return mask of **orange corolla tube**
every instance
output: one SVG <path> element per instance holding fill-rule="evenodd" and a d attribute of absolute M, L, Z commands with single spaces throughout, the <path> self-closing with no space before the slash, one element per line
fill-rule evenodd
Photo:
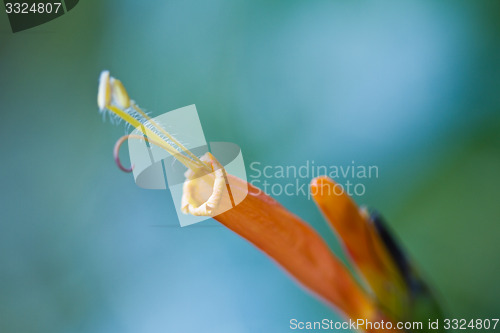
<path fill-rule="evenodd" d="M 403 318 L 408 314 L 404 313 L 408 307 L 409 298 L 404 280 L 390 254 L 367 216 L 345 192 L 340 193 L 336 188 L 336 183 L 330 178 L 324 176 L 314 179 L 311 183 L 311 193 L 314 200 L 326 219 L 337 233 L 339 239 L 361 275 L 372 290 L 381 306 L 393 316 L 397 318 Z"/>
<path fill-rule="evenodd" d="M 328 246 L 316 231 L 273 199 L 254 186 L 238 178 L 228 175 L 233 193 L 244 192 L 248 188 L 248 195 L 239 205 L 213 218 L 250 242 L 269 256 L 295 278 L 298 282 L 350 318 L 368 318 L 373 319 L 380 317 L 375 303 L 369 295 L 364 292 L 343 264 L 330 250 Z"/>

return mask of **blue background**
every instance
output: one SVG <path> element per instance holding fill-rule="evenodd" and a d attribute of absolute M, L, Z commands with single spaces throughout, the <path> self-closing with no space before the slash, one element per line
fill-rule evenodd
<path fill-rule="evenodd" d="M 213 222 L 180 229 L 169 193 L 137 188 L 131 175 L 120 172 L 112 161 L 112 146 L 125 129 L 103 122 L 96 105 L 97 79 L 101 69 L 108 69 L 124 83 L 133 99 L 155 115 L 195 103 L 208 141 L 236 142 L 242 149 L 247 167 L 255 160 L 267 165 L 302 165 L 308 160 L 324 165 L 366 164 L 379 166 L 379 178 L 366 181 L 367 193 L 356 201 L 381 211 L 431 284 L 437 289 L 446 312 L 453 318 L 496 318 L 500 307 L 499 224 L 500 148 L 500 5 L 494 1 L 272 1 L 162 1 L 157 2 L 117 1 L 81 1 L 71 12 L 44 25 L 12 35 L 5 13 L 0 13 L 0 208 L 0 332 L 288 332 L 290 318 L 306 321 L 338 318 L 336 313 L 303 291 L 275 264 L 240 237 Z M 312 202 L 302 197 L 280 197 L 276 199 L 318 229 L 339 256 L 344 257 L 336 240 Z"/>

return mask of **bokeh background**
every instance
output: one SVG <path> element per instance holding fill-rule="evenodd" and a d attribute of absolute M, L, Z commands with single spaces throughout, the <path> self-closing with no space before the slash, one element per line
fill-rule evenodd
<path fill-rule="evenodd" d="M 195 103 L 208 141 L 230 141 L 241 146 L 247 167 L 255 160 L 268 165 L 300 165 L 309 159 L 324 165 L 366 164 L 379 166 L 379 178 L 367 181 L 367 193 L 356 201 L 380 210 L 437 292 L 450 318 L 497 318 L 500 305 L 500 225 L 499 220 L 500 150 L 500 3 L 496 1 L 261 1 L 224 0 L 208 1 L 94 1 L 83 1 L 69 13 L 42 26 L 12 35 L 5 12 L 0 13 L 0 207 L 0 332 L 288 332 L 290 318 L 307 321 L 339 317 L 296 285 L 281 269 L 243 239 L 213 222 L 180 229 L 169 192 L 143 190 L 135 186 L 132 175 L 121 173 L 113 163 L 111 151 L 115 140 L 124 133 L 123 127 L 103 122 L 96 105 L 97 77 L 106 68 L 123 81 L 133 98 L 147 110 L 157 114 Z M 341 257 L 340 247 L 312 202 L 300 197 L 276 198 L 319 230 Z"/>

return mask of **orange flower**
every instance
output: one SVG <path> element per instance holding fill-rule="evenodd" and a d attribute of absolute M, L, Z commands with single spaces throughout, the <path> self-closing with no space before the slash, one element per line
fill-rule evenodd
<path fill-rule="evenodd" d="M 299 283 L 333 307 L 346 317 L 354 320 L 361 319 L 372 322 L 415 319 L 420 314 L 432 316 L 433 312 L 438 313 L 439 309 L 429 290 L 380 222 L 376 223 L 364 211 L 360 210 L 348 195 L 335 193 L 335 182 L 327 177 L 318 177 L 311 182 L 311 193 L 320 210 L 338 235 L 345 249 L 368 288 L 360 285 L 345 266 L 331 250 L 319 234 L 306 223 L 253 185 L 226 173 L 223 166 L 209 153 L 200 158 L 184 147 L 137 106 L 129 97 L 120 81 L 103 72 L 101 76 L 98 97 L 99 110 L 107 110 L 113 115 L 124 120 L 139 130 L 143 135 L 129 135 L 120 139 L 114 148 L 115 159 L 122 170 L 131 171 L 121 165 L 118 156 L 120 145 L 128 138 L 143 139 L 169 152 L 188 168 L 183 189 L 182 212 L 197 215 L 211 216 L 225 226 L 250 242 L 266 254 L 285 270 Z M 374 330 L 364 327 L 368 331 L 384 332 L 383 328 Z M 391 332 L 398 332 L 394 324 Z"/>
<path fill-rule="evenodd" d="M 366 282 L 373 291 L 381 305 L 394 316 L 398 318 L 407 317 L 405 312 L 409 306 L 409 302 L 406 285 L 394 261 L 366 213 L 360 210 L 350 197 L 344 192 L 339 194 L 335 192 L 335 182 L 327 177 L 318 177 L 311 182 L 311 192 L 314 200 L 325 217 L 336 232 L 347 253 Z"/>

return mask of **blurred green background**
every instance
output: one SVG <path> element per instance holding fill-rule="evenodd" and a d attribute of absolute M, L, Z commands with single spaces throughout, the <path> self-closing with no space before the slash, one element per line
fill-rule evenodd
<path fill-rule="evenodd" d="M 300 165 L 309 160 L 326 165 L 366 164 L 379 166 L 379 178 L 367 182 L 367 194 L 355 200 L 381 211 L 438 293 L 450 318 L 497 318 L 500 307 L 500 225 L 499 221 L 500 153 L 500 3 L 496 1 L 251 1 L 95 1 L 82 1 L 72 12 L 44 25 L 12 35 L 3 7 L 0 16 L 0 156 L 0 332 L 289 332 L 289 319 L 308 321 L 339 318 L 330 309 L 303 291 L 276 265 L 240 237 L 212 222 L 180 229 L 169 192 L 138 189 L 131 175 L 120 172 L 112 160 L 112 146 L 125 129 L 103 122 L 96 105 L 97 77 L 104 68 L 123 81 L 132 97 L 147 110 L 156 115 L 187 105 L 196 104 L 208 141 L 236 142 L 242 149 L 247 167 L 254 161 L 272 165 Z M 320 231 L 338 254 L 341 249 L 312 202 L 300 197 L 281 197 L 277 199 Z"/>

